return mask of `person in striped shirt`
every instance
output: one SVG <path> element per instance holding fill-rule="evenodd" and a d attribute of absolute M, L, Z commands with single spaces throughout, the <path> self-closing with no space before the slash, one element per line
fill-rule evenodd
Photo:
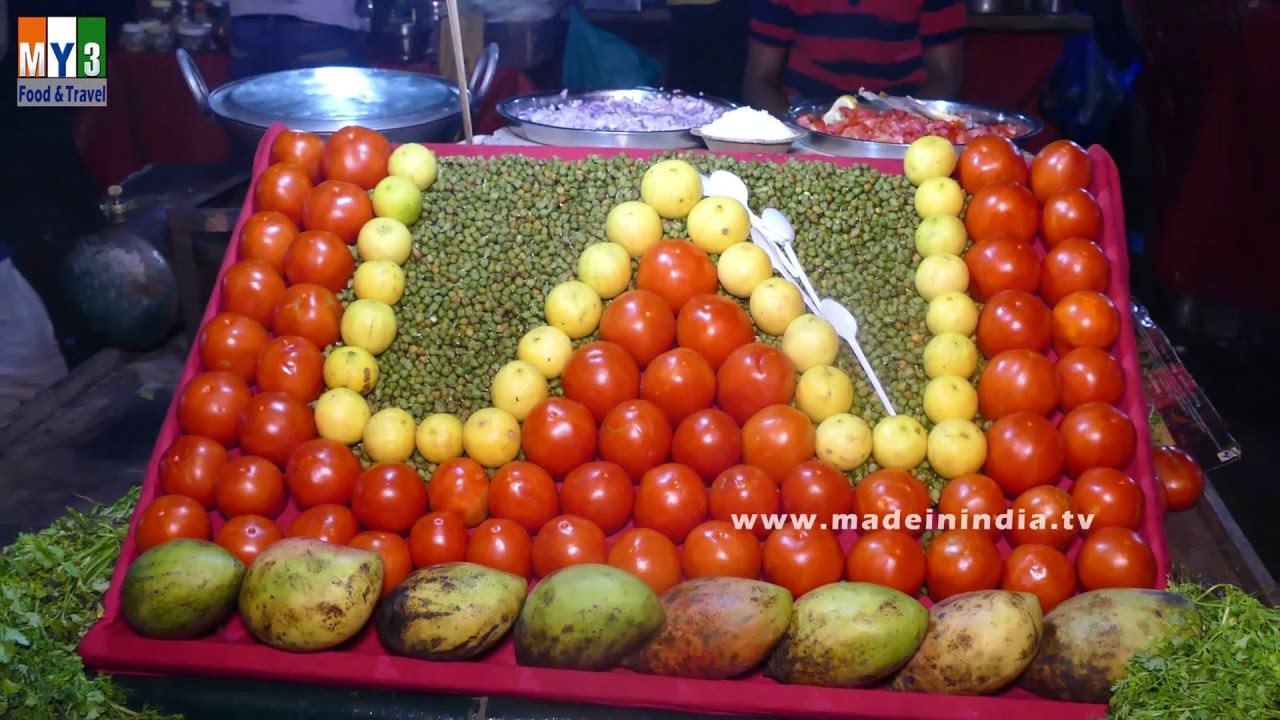
<path fill-rule="evenodd" d="M 790 105 L 799 100 L 827 100 L 862 89 L 898 95 L 954 99 L 960 91 L 963 70 L 964 0 L 751 0 L 750 35 L 742 95 L 750 105 L 783 116 Z"/>

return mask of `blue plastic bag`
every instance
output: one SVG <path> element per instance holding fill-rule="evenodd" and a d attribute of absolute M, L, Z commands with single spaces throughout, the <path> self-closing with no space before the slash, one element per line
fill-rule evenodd
<path fill-rule="evenodd" d="M 1092 35 L 1080 34 L 1068 38 L 1063 54 L 1048 83 L 1042 101 L 1042 108 L 1046 116 L 1077 141 L 1086 144 L 1104 140 L 1126 104 L 1132 96 L 1136 67 L 1120 72 L 1106 59 Z"/>
<path fill-rule="evenodd" d="M 640 87 L 658 85 L 665 68 L 659 61 L 634 47 L 623 38 L 592 26 L 575 8 L 571 8 L 562 71 L 562 85 L 571 92 Z"/>

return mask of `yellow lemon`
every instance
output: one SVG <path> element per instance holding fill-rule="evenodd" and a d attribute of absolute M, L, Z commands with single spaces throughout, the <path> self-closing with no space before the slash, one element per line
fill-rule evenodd
<path fill-rule="evenodd" d="M 324 362 L 323 371 L 324 380 L 328 388 L 347 388 L 366 396 L 375 386 L 379 378 L 379 368 L 376 360 L 370 352 L 360 347 L 345 346 L 334 349 Z"/>
<path fill-rule="evenodd" d="M 709 254 L 718 255 L 730 247 L 746 240 L 750 229 L 750 220 L 747 212 L 743 205 L 733 198 L 712 196 L 702 199 L 690 210 L 686 222 L 687 232 L 692 242 Z"/>
<path fill-rule="evenodd" d="M 611 209 L 606 218 L 605 232 L 608 240 L 625 248 L 631 258 L 639 258 L 651 247 L 663 239 L 663 222 L 656 210 L 648 204 L 638 201 L 627 201 L 617 205 Z"/>

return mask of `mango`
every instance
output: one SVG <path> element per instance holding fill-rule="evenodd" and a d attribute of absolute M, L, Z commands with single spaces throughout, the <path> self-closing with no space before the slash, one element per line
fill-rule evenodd
<path fill-rule="evenodd" d="M 518 664 L 527 666 L 600 671 L 614 668 L 663 626 L 665 614 L 661 602 L 648 585 L 630 573 L 602 564 L 581 564 L 563 568 L 541 580 L 529 594 L 514 630 L 515 652 Z"/>
<path fill-rule="evenodd" d="M 1020 686 L 1044 698 L 1067 702 L 1107 703 L 1111 687 L 1123 677 L 1127 663 L 1139 650 L 1169 639 L 1193 636 L 1201 632 L 1198 614 L 1192 600 L 1175 593 L 1145 589 L 1103 589 L 1080 594 L 1061 603 L 1046 616 L 1044 638 L 1040 652 L 1019 679 Z"/>
<path fill-rule="evenodd" d="M 988 590 L 960 594 L 948 597 L 931 607 L 928 629 L 921 646 L 894 678 L 890 686 L 895 690 L 958 695 L 981 695 L 995 693 L 1015 681 L 1038 653 L 1043 633 L 1044 619 L 1036 596 L 1028 593 Z"/>
<path fill-rule="evenodd" d="M 178 539 L 153 547 L 140 555 L 130 566 L 123 580 L 121 600 L 123 615 L 129 626 L 142 636 L 159 639 L 195 639 L 208 634 L 223 624 L 235 610 L 237 597 L 246 569 L 235 556 L 220 546 L 204 540 Z"/>
<path fill-rule="evenodd" d="M 856 688 L 873 684 L 887 677 L 904 665 L 920 645 L 928 627 L 929 613 L 918 601 L 899 591 L 869 583 L 838 582 L 816 588 L 794 602 L 789 628 L 767 662 L 764 675 L 784 683 L 843 688 Z"/>
<path fill-rule="evenodd" d="M 239 597 L 239 609 L 246 627 L 255 638 L 273 648 L 293 652 L 312 652 L 330 649 L 354 637 L 372 616 L 383 587 L 383 564 L 378 553 L 328 543 L 307 538 L 287 538 L 270 546 L 255 559 L 246 573 Z"/>
<path fill-rule="evenodd" d="M 409 576 L 383 601 L 377 613 L 376 628 L 383 645 L 393 654 L 429 660 L 466 660 L 486 652 L 499 642 L 515 624 L 527 594 L 527 579 L 473 563 L 455 562 L 422 568 Z"/>
<path fill-rule="evenodd" d="M 628 658 L 622 665 L 638 672 L 668 676 L 707 679 L 729 679 L 744 674 L 764 661 L 780 640 L 789 625 L 793 603 L 791 593 L 782 587 L 755 580 L 727 577 L 706 577 L 687 581 L 667 591 L 660 597 L 666 618 L 662 628 L 636 653 Z"/>

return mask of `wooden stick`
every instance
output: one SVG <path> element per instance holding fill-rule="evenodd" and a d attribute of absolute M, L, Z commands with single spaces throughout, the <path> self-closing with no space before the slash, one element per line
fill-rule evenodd
<path fill-rule="evenodd" d="M 460 13 L 458 0 L 447 0 L 448 21 L 451 32 L 456 75 L 456 80 L 459 90 L 464 135 L 466 144 L 473 144 L 473 132 L 470 103 L 471 97 L 468 89 L 461 27 Z"/>

